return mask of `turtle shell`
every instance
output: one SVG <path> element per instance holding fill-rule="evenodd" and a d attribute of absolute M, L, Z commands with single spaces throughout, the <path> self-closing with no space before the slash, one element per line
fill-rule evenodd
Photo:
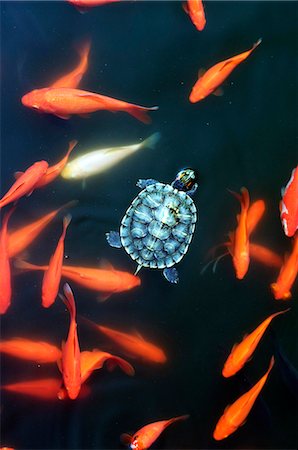
<path fill-rule="evenodd" d="M 121 242 L 126 251 L 137 264 L 144 267 L 163 269 L 168 268 L 178 263 L 183 257 L 187 251 L 193 235 L 197 218 L 196 208 L 194 202 L 186 192 L 178 190 L 169 185 L 160 183 L 156 183 L 147 187 L 141 191 L 131 204 L 121 222 L 120 233 Z"/>

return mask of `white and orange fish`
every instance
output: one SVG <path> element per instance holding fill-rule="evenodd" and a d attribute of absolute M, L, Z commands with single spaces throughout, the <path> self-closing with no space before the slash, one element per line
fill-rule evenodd
<path fill-rule="evenodd" d="M 191 103 L 195 103 L 202 100 L 211 94 L 218 95 L 223 94 L 219 88 L 225 80 L 237 66 L 247 58 L 261 42 L 263 40 L 259 39 L 253 46 L 251 49 L 228 59 L 220 62 L 213 66 L 205 72 L 201 70 L 199 73 L 199 77 L 192 89 L 189 99 Z"/>
<path fill-rule="evenodd" d="M 298 165 L 292 172 L 291 177 L 285 188 L 282 189 L 282 199 L 280 203 L 280 215 L 283 228 L 286 236 L 290 237 L 294 236 L 295 233 L 298 228 Z"/>

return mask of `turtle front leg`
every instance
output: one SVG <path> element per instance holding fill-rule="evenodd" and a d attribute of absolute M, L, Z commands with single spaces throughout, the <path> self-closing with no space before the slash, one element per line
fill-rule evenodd
<path fill-rule="evenodd" d="M 113 231 L 109 231 L 111 232 L 106 233 L 106 237 L 107 241 L 111 247 L 117 248 L 121 248 L 122 246 L 122 245 L 119 232 Z"/>
<path fill-rule="evenodd" d="M 186 193 L 191 197 L 195 194 L 198 188 L 198 184 L 196 182 L 193 187 L 188 191 Z"/>
<path fill-rule="evenodd" d="M 142 189 L 143 189 L 153 184 L 159 183 L 157 182 L 159 181 L 152 179 L 139 179 L 136 184 L 136 186 Z"/>
<path fill-rule="evenodd" d="M 170 267 L 172 268 L 166 268 L 163 270 L 163 274 L 167 281 L 168 281 L 171 283 L 177 284 L 179 282 L 179 278 L 177 269 L 174 267 Z"/>

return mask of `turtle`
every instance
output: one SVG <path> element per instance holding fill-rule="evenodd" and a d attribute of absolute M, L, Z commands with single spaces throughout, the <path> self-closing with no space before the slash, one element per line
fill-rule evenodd
<path fill-rule="evenodd" d="M 198 187 L 197 180 L 198 176 L 196 170 L 189 168 L 184 168 L 178 172 L 174 181 L 170 184 L 165 184 L 153 179 L 139 179 L 136 185 L 142 190 L 132 202 L 121 221 L 120 232 L 112 231 L 105 234 L 110 246 L 117 248 L 123 247 L 129 255 L 137 264 L 136 275 L 142 267 L 156 269 L 163 269 L 163 276 L 171 283 L 178 283 L 179 279 L 178 272 L 174 266 L 181 260 L 186 253 L 193 236 L 197 219 L 197 210 L 192 198 Z"/>

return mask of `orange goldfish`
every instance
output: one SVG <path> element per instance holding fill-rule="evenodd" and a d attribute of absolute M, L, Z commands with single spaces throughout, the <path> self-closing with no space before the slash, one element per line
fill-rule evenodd
<path fill-rule="evenodd" d="M 263 387 L 274 364 L 274 359 L 272 356 L 268 370 L 265 374 L 250 390 L 245 393 L 232 404 L 226 407 L 223 414 L 220 418 L 216 426 L 213 436 L 214 440 L 220 440 L 224 439 L 237 430 L 245 421 L 257 398 Z"/>
<path fill-rule="evenodd" d="M 133 104 L 120 100 L 87 91 L 68 88 L 44 88 L 34 90 L 23 96 L 21 100 L 23 105 L 41 111 L 39 112 L 53 114 L 62 119 L 69 119 L 71 115 L 76 114 L 85 116 L 90 113 L 101 110 L 107 110 L 113 112 L 124 111 L 141 121 L 148 124 L 151 121 L 146 111 L 152 111 L 158 109 L 158 107 L 145 107 Z"/>
<path fill-rule="evenodd" d="M 49 363 L 58 361 L 61 357 L 61 350 L 57 347 L 52 344 L 42 341 L 33 341 L 28 339 L 16 337 L 8 340 L 0 341 L 0 352 L 22 359 L 33 361 L 39 363 Z"/>
<path fill-rule="evenodd" d="M 90 268 L 74 266 L 70 266 L 62 265 L 62 276 L 73 281 L 78 284 L 88 289 L 102 293 L 102 297 L 98 297 L 101 301 L 106 300 L 110 295 L 133 289 L 141 284 L 140 278 L 127 272 L 118 271 L 113 268 L 105 269 Z M 23 270 L 37 270 L 44 271 L 48 269 L 48 266 L 40 266 L 31 264 L 21 260 L 17 260 L 15 264 L 16 267 Z"/>
<path fill-rule="evenodd" d="M 11 208 L 9 212 L 5 214 L 0 232 L 0 314 L 5 314 L 11 303 L 12 288 L 11 287 L 11 274 L 9 258 L 8 247 L 8 239 L 7 228 L 9 219 L 15 208 Z"/>
<path fill-rule="evenodd" d="M 216 95 L 220 95 L 219 87 L 235 68 L 249 56 L 257 46 L 262 42 L 260 38 L 253 46 L 251 49 L 240 54 L 218 63 L 206 71 L 203 75 L 199 76 L 199 78 L 192 89 L 189 99 L 191 103 L 195 103 L 205 98 L 209 95 L 213 93 Z"/>
<path fill-rule="evenodd" d="M 70 314 L 70 323 L 68 336 L 66 342 L 62 342 L 62 351 L 61 368 L 64 385 L 70 399 L 76 399 L 81 389 L 81 356 L 77 332 L 76 313 L 76 307 L 74 297 L 70 286 L 66 283 L 63 288 L 64 296 L 61 296 Z"/>
<path fill-rule="evenodd" d="M 1 208 L 10 203 L 18 200 L 25 195 L 29 196 L 33 191 L 35 189 L 38 182 L 43 176 L 46 172 L 49 164 L 45 161 L 38 161 L 28 168 L 15 182 L 6 194 L 0 200 L 0 208 Z"/>
<path fill-rule="evenodd" d="M 167 420 L 163 420 L 152 423 L 146 425 L 136 432 L 133 436 L 125 433 L 121 435 L 121 439 L 124 444 L 129 445 L 132 450 L 145 450 L 149 448 L 166 428 L 173 423 L 182 420 L 186 420 L 190 415 L 183 415 L 181 416 L 172 418 Z"/>
<path fill-rule="evenodd" d="M 78 141 L 74 140 L 73 140 L 69 142 L 68 152 L 67 150 L 67 152 L 63 159 L 56 164 L 48 168 L 45 174 L 44 175 L 37 184 L 36 187 L 40 188 L 41 187 L 45 186 L 55 180 L 60 174 L 64 168 L 68 161 L 70 155 L 75 146 L 77 145 Z"/>
<path fill-rule="evenodd" d="M 203 5 L 202 0 L 187 0 L 187 4 L 183 4 L 183 8 L 187 14 L 189 14 L 190 17 L 197 30 L 201 31 L 204 29 L 206 22 L 205 14 Z"/>
<path fill-rule="evenodd" d="M 288 309 L 275 313 L 271 315 L 266 319 L 251 333 L 245 336 L 240 343 L 233 346 L 232 350 L 225 363 L 221 374 L 225 377 L 229 377 L 233 375 L 239 371 L 246 363 L 250 359 L 254 352 L 258 344 L 262 338 L 272 319 L 279 315 L 286 313 L 289 309 Z"/>
<path fill-rule="evenodd" d="M 127 375 L 132 376 L 134 375 L 135 371 L 132 365 L 122 358 L 113 355 L 109 353 L 94 349 L 92 352 L 86 351 L 81 352 L 81 383 L 85 382 L 90 376 L 94 370 L 101 369 L 106 362 L 107 364 L 108 370 L 112 370 L 118 365 Z"/>
<path fill-rule="evenodd" d="M 61 277 L 63 260 L 64 256 L 64 243 L 66 232 L 71 220 L 71 216 L 66 216 L 63 221 L 63 231 L 58 243 L 55 251 L 50 260 L 48 268 L 44 273 L 42 285 L 42 305 L 46 308 L 50 307 L 54 303 L 58 293 Z"/>
<path fill-rule="evenodd" d="M 249 253 L 249 239 L 247 227 L 247 218 L 249 207 L 249 194 L 247 189 L 243 187 L 241 190 L 241 195 L 238 194 L 231 191 L 232 194 L 240 201 L 241 207 L 241 213 L 237 217 L 238 225 L 235 232 L 229 233 L 230 243 L 228 248 L 232 256 L 237 279 L 243 279 L 248 269 L 250 260 Z"/>
<path fill-rule="evenodd" d="M 294 242 L 292 251 L 290 255 L 286 255 L 284 263 L 281 267 L 278 277 L 276 282 L 271 284 L 271 289 L 276 300 L 289 300 L 292 295 L 290 291 L 292 286 L 296 279 L 298 271 L 298 234 L 296 234 L 294 238 Z"/>
<path fill-rule="evenodd" d="M 280 215 L 282 223 L 283 228 L 286 236 L 290 237 L 294 236 L 295 233 L 298 228 L 298 165 L 292 172 L 291 177 L 289 181 L 284 189 L 282 189 L 282 199 L 280 203 Z"/>
<path fill-rule="evenodd" d="M 54 378 L 46 378 L 42 379 L 38 379 L 25 381 L 4 385 L 3 384 L 2 389 L 8 391 L 22 394 L 35 397 L 46 400 L 53 400 L 57 399 L 57 395 L 61 385 L 61 380 Z"/>
<path fill-rule="evenodd" d="M 75 6 L 80 12 L 84 12 L 88 9 L 92 7 L 99 6 L 111 3 L 123 1 L 121 0 L 67 0 L 67 1 Z"/>
<path fill-rule="evenodd" d="M 270 267 L 280 268 L 282 266 L 283 262 L 282 258 L 277 254 L 271 250 L 266 247 L 253 243 L 250 242 L 249 247 L 250 257 Z"/>
<path fill-rule="evenodd" d="M 56 216 L 62 209 L 75 205 L 77 201 L 71 201 L 54 210 L 37 220 L 12 232 L 9 233 L 8 240 L 8 250 L 10 259 L 20 253 L 29 246 L 42 231 Z"/>
<path fill-rule="evenodd" d="M 82 43 L 79 49 L 80 60 L 78 65 L 75 68 L 75 69 L 60 78 L 53 83 L 50 87 L 55 88 L 70 88 L 74 89 L 78 87 L 81 80 L 88 68 L 88 62 L 90 50 L 91 42 L 87 41 Z"/>
<path fill-rule="evenodd" d="M 166 363 L 167 358 L 163 350 L 158 347 L 150 342 L 144 340 L 144 339 L 139 333 L 133 334 L 124 333 L 117 330 L 96 324 L 89 320 L 84 318 L 84 321 L 89 324 L 94 328 L 98 330 L 106 336 L 117 344 L 122 350 L 126 352 L 129 356 L 141 359 L 148 362 L 161 363 Z"/>

